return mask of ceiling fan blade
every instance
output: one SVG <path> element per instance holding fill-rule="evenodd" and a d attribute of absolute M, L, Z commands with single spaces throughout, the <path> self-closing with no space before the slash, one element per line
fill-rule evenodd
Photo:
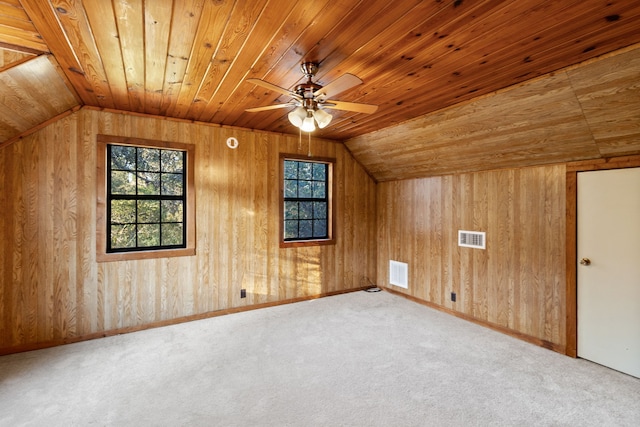
<path fill-rule="evenodd" d="M 285 95 L 291 96 L 295 98 L 300 98 L 296 93 L 273 84 L 260 79 L 251 78 L 246 80 L 246 82 L 254 84 L 271 90 L 275 92 L 278 92 Z"/>
<path fill-rule="evenodd" d="M 285 103 L 287 104 L 276 104 L 267 106 L 250 108 L 245 110 L 247 112 L 258 112 L 289 107 L 293 107 L 295 105 L 290 103 Z"/>
<path fill-rule="evenodd" d="M 354 75 L 349 73 L 346 73 L 339 77 L 320 89 L 313 93 L 315 97 L 322 95 L 326 98 L 328 98 L 347 90 L 358 85 L 364 83 L 361 79 Z"/>
<path fill-rule="evenodd" d="M 321 104 L 320 105 L 324 108 L 328 108 L 340 110 L 371 114 L 377 111 L 378 107 L 377 105 L 358 103 L 339 101 L 332 100 L 328 100 Z"/>

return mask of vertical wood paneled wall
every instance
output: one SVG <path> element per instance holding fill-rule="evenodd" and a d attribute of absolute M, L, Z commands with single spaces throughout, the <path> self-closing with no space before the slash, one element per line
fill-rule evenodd
<path fill-rule="evenodd" d="M 563 353 L 566 344 L 565 329 L 565 165 L 503 170 L 378 183 L 378 284 L 465 317 L 470 318 Z M 389 284 L 389 259 L 409 264 L 409 289 L 405 290 Z M 486 250 L 458 247 L 457 230 L 486 231 Z M 451 292 L 457 293 L 457 302 L 451 302 Z"/>
<path fill-rule="evenodd" d="M 0 354 L 96 336 L 116 330 L 126 330 L 221 310 L 282 301 L 358 288 L 376 277 L 376 239 L 375 228 L 376 184 L 342 145 L 314 139 L 311 147 L 314 155 L 336 158 L 335 176 L 338 183 L 335 204 L 337 219 L 337 245 L 279 249 L 279 164 L 279 153 L 307 153 L 306 140 L 299 151 L 298 137 L 83 109 L 0 150 L 0 280 Z M 107 134 L 196 144 L 196 256 L 149 260 L 96 263 L 96 218 L 96 134 Z M 226 139 L 234 136 L 240 144 L 234 151 L 226 146 Z M 240 299 L 241 288 L 247 289 L 247 299 Z"/>

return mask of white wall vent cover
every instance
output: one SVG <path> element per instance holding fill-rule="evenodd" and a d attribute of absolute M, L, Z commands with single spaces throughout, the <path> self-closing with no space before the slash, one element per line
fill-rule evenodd
<path fill-rule="evenodd" d="M 390 274 L 390 284 L 407 289 L 408 289 L 408 264 L 396 261 L 390 260 L 389 268 Z"/>
<path fill-rule="evenodd" d="M 475 248 L 482 249 L 486 249 L 486 232 L 481 232 L 460 230 L 458 232 L 458 244 L 459 246 Z"/>

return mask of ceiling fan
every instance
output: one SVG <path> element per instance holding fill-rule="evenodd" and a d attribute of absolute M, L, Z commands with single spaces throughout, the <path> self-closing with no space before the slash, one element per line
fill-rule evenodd
<path fill-rule="evenodd" d="M 330 98 L 337 94 L 363 83 L 361 79 L 352 74 L 346 73 L 324 86 L 318 84 L 312 81 L 319 67 L 319 63 L 309 62 L 301 63 L 301 70 L 307 79 L 307 82 L 297 85 L 294 90 L 289 90 L 260 79 L 252 78 L 245 81 L 289 96 L 294 98 L 287 103 L 247 109 L 246 112 L 257 112 L 290 107 L 295 107 L 288 115 L 289 121 L 302 130 L 308 132 L 315 130 L 315 123 L 320 129 L 325 127 L 331 122 L 332 116 L 324 109 L 332 109 L 362 113 L 374 113 L 379 106 L 369 104 L 339 101 Z"/>

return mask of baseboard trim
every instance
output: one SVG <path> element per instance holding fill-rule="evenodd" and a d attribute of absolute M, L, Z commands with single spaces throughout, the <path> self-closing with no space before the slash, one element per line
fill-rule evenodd
<path fill-rule="evenodd" d="M 496 324 L 472 317 L 472 316 L 459 312 L 450 309 L 428 301 L 423 300 L 387 287 L 381 287 L 386 291 L 392 294 L 401 296 L 415 302 L 446 313 L 496 331 L 530 343 L 566 355 L 566 346 L 564 346 L 534 337 Z"/>
<path fill-rule="evenodd" d="M 242 312 L 271 307 L 305 301 L 342 294 L 366 290 L 372 286 L 364 286 L 345 290 L 333 291 L 311 296 L 300 297 L 277 301 L 256 304 L 248 306 L 243 306 L 197 314 L 140 325 L 115 329 L 77 336 L 43 342 L 24 344 L 16 346 L 0 348 L 0 356 L 37 350 L 101 338 L 129 333 L 150 329 L 167 326 Z"/>

